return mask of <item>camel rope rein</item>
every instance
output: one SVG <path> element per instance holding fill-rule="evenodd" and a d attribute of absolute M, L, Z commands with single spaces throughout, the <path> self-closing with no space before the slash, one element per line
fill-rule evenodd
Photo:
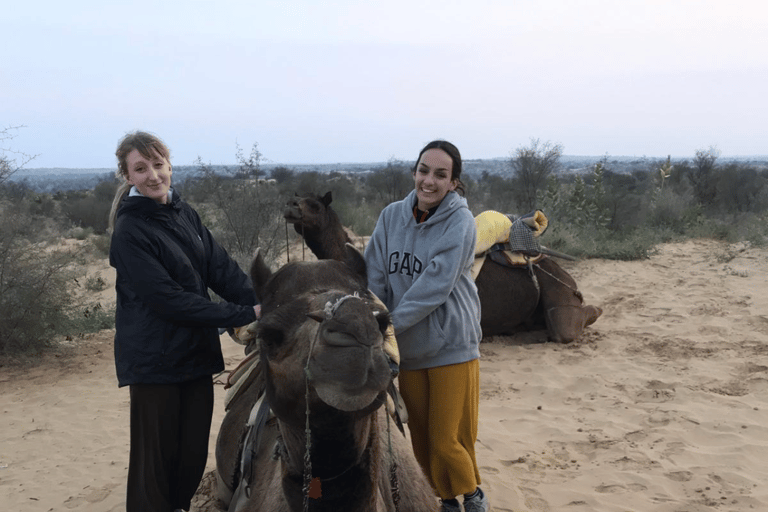
<path fill-rule="evenodd" d="M 290 249 L 289 232 L 288 227 L 289 223 L 286 219 L 285 224 L 286 250 L 287 262 L 290 262 Z M 302 246 L 302 261 L 306 260 L 305 254 L 305 250 L 306 244 L 305 246 L 304 231 L 304 226 L 302 223 L 301 227 L 302 233 L 301 232 Z"/>
<path fill-rule="evenodd" d="M 528 263 L 529 265 L 529 270 L 531 274 L 536 285 L 537 290 L 539 290 L 538 280 L 533 272 L 533 265 L 542 272 L 561 284 L 570 289 L 579 300 L 583 303 L 584 299 L 582 293 L 577 289 L 566 283 L 551 273 L 541 267 L 538 263 L 532 264 L 529 259 Z"/>
<path fill-rule="evenodd" d="M 322 331 L 319 327 L 312 342 L 304 369 L 305 375 L 305 441 L 303 488 L 303 512 L 309 512 L 309 496 L 313 478 L 312 477 L 311 448 L 312 448 L 310 418 L 310 378 L 311 374 L 309 366 L 312 354 Z M 399 512 L 400 493 L 396 471 L 397 465 L 392 446 L 389 414 L 387 411 L 387 432 L 389 451 L 391 461 L 390 470 L 390 484 L 395 511 Z M 327 301 L 324 309 L 325 319 L 331 319 L 343 302 L 350 299 L 364 300 L 355 291 L 353 294 L 342 296 L 333 303 Z M 330 481 L 340 477 L 349 471 L 354 465 L 354 463 L 336 476 L 322 479 L 326 481 Z"/>

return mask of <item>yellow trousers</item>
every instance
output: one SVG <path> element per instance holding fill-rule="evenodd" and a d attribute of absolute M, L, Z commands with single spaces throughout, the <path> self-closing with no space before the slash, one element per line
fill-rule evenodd
<path fill-rule="evenodd" d="M 413 371 L 401 370 L 399 377 L 399 388 L 408 412 L 408 426 L 416 458 L 441 499 L 451 499 L 460 495 L 473 492 L 481 482 L 474 449 L 477 438 L 479 395 L 479 359 L 463 363 Z"/>

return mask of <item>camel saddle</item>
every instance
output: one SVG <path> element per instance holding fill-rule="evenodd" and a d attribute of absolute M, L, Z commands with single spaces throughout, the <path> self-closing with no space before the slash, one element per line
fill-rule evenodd
<path fill-rule="evenodd" d="M 514 267 L 528 266 L 541 260 L 545 255 L 537 239 L 547 229 L 548 220 L 542 211 L 536 210 L 532 212 L 514 220 L 507 215 L 493 210 L 488 210 L 475 217 L 477 232 L 477 241 L 475 249 L 475 258 L 472 270 L 473 280 L 477 277 L 486 259 L 489 258 L 502 265 Z"/>
<path fill-rule="evenodd" d="M 259 385 L 259 396 L 252 408 L 245 426 L 245 434 L 241 450 L 240 469 L 240 478 L 232 496 L 228 512 L 233 512 L 240 509 L 247 501 L 247 495 L 251 479 L 252 459 L 257 452 L 263 430 L 269 420 L 275 417 L 267 400 L 263 383 Z M 241 395 L 243 390 L 248 388 L 247 384 L 258 379 L 263 379 L 263 369 L 258 349 L 247 355 L 234 370 L 230 372 L 225 385 L 227 392 L 225 399 L 225 410 L 227 410 L 234 399 Z M 408 414 L 404 402 L 394 381 L 397 371 L 393 369 L 393 380 L 388 387 L 386 406 L 387 412 L 394 420 L 401 433 L 405 436 L 404 425 L 408 420 Z M 390 324 L 385 337 L 384 350 L 390 360 L 390 368 L 399 369 L 399 354 L 394 336 L 394 329 Z"/>

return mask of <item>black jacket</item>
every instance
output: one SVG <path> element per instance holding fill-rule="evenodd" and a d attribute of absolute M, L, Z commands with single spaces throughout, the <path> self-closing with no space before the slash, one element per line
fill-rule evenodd
<path fill-rule="evenodd" d="M 203 225 L 197 213 L 174 192 L 172 201 L 163 205 L 149 198 L 137 196 L 124 198 L 120 205 L 110 248 L 110 263 L 116 270 L 116 316 L 115 359 L 119 386 L 141 383 L 161 384 L 182 382 L 223 371 L 224 365 L 218 333 L 218 327 L 238 327 L 256 320 L 253 308 L 257 301 L 249 279 Z M 216 303 L 210 300 L 209 288 L 228 302 Z"/>

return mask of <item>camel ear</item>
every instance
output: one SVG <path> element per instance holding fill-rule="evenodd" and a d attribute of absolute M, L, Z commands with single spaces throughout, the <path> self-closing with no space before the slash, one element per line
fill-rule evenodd
<path fill-rule="evenodd" d="M 349 243 L 345 244 L 346 253 L 344 263 L 349 268 L 356 274 L 364 279 L 367 284 L 367 278 L 366 265 L 363 254 L 353 245 Z"/>
<path fill-rule="evenodd" d="M 306 316 L 318 322 L 322 322 L 325 318 L 325 315 L 324 310 L 316 310 L 318 311 L 313 311 L 309 312 Z"/>
<path fill-rule="evenodd" d="M 322 199 L 323 204 L 327 207 L 328 206 L 331 204 L 332 200 L 332 192 L 330 191 L 328 191 Z"/>
<path fill-rule="evenodd" d="M 271 269 L 266 265 L 260 252 L 260 248 L 257 248 L 251 263 L 250 270 L 250 275 L 252 283 L 257 294 L 257 296 L 261 296 L 261 290 L 266 282 L 271 277 L 272 273 Z"/>

